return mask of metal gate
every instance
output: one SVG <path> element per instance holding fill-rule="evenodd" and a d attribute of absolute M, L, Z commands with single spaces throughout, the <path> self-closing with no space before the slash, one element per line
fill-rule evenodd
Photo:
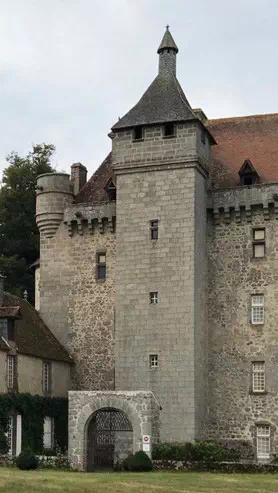
<path fill-rule="evenodd" d="M 132 426 L 127 416 L 122 411 L 112 408 L 103 408 L 95 413 L 89 424 L 87 439 L 87 471 L 89 472 L 101 469 L 110 469 L 114 467 L 115 453 L 115 440 L 117 432 L 132 432 Z"/>

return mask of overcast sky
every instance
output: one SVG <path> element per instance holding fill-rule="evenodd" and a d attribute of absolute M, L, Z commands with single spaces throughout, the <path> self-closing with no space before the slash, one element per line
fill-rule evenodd
<path fill-rule="evenodd" d="M 209 118 L 224 117 L 239 115 L 278 112 L 278 0 L 272 0 L 22 0 L 0 0 L 0 171 L 5 167 L 5 156 L 13 150 L 23 155 L 27 154 L 33 143 L 53 143 L 57 150 L 54 163 L 59 170 L 69 171 L 71 163 L 79 161 L 86 165 L 91 175 L 110 150 L 111 142 L 107 135 L 112 125 L 136 103 L 156 75 L 158 60 L 157 50 L 167 23 L 179 48 L 177 76 L 192 107 L 201 107 Z"/>

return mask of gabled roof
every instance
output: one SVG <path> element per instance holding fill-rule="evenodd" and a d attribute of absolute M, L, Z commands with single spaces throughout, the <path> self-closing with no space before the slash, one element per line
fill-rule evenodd
<path fill-rule="evenodd" d="M 19 353 L 33 356 L 48 360 L 61 361 L 69 363 L 73 363 L 72 359 L 67 352 L 44 323 L 34 308 L 25 300 L 5 292 L 2 307 L 4 309 L 19 307 L 21 317 L 15 320 L 15 341 Z"/>
<path fill-rule="evenodd" d="M 165 72 L 158 75 L 136 105 L 112 127 L 112 131 L 140 125 L 149 125 L 170 122 L 194 120 L 197 119 L 175 75 L 171 72 Z"/>
<path fill-rule="evenodd" d="M 251 161 L 248 159 L 246 159 L 243 163 L 238 173 L 241 176 L 249 174 L 250 175 L 256 175 L 257 177 L 259 176 Z"/>
<path fill-rule="evenodd" d="M 82 188 L 76 196 L 76 203 L 83 203 L 98 204 L 104 202 L 108 202 L 108 196 L 105 188 L 110 179 L 113 175 L 112 164 L 112 153 L 109 153 L 106 158 L 95 172 L 90 179 Z"/>
<path fill-rule="evenodd" d="M 267 114 L 217 119 L 208 121 L 208 128 L 216 140 L 218 145 L 212 147 L 212 154 L 210 175 L 213 188 L 218 188 L 237 187 L 240 183 L 238 172 L 246 158 L 250 159 L 260 178 L 260 183 L 278 182 L 278 113 L 274 114 Z"/>

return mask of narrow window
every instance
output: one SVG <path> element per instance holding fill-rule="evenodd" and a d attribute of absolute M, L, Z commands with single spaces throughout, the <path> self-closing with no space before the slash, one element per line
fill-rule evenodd
<path fill-rule="evenodd" d="M 252 314 L 251 318 L 252 324 L 263 324 L 264 322 L 264 295 L 253 295 L 251 296 L 252 310 Z"/>
<path fill-rule="evenodd" d="M 175 134 L 175 127 L 173 123 L 168 123 L 164 125 L 164 135 L 165 137 L 170 136 L 174 136 Z"/>
<path fill-rule="evenodd" d="M 201 141 L 204 145 L 206 142 L 206 134 L 204 129 L 202 129 L 201 132 Z"/>
<path fill-rule="evenodd" d="M 268 425 L 257 425 L 257 457 L 263 459 L 268 459 L 270 456 L 270 426 Z"/>
<path fill-rule="evenodd" d="M 253 229 L 253 257 L 256 258 L 263 258 L 265 255 L 265 230 L 264 228 L 261 228 L 257 229 Z"/>
<path fill-rule="evenodd" d="M 158 292 L 150 292 L 150 304 L 157 304 L 158 302 Z"/>
<path fill-rule="evenodd" d="M 15 429 L 15 416 L 9 416 L 8 419 L 7 435 L 8 447 L 8 454 L 10 455 L 14 455 L 14 447 Z"/>
<path fill-rule="evenodd" d="M 49 417 L 45 417 L 44 419 L 43 438 L 43 443 L 44 449 L 49 449 L 53 448 L 53 418 Z"/>
<path fill-rule="evenodd" d="M 157 368 L 158 366 L 158 355 L 156 354 L 154 355 L 150 355 L 150 368 Z"/>
<path fill-rule="evenodd" d="M 0 319 L 0 337 L 2 337 L 7 340 L 8 338 L 8 320 L 6 319 Z"/>
<path fill-rule="evenodd" d="M 51 364 L 48 362 L 43 362 L 43 379 L 42 384 L 43 392 L 46 393 L 50 393 L 51 389 Z"/>
<path fill-rule="evenodd" d="M 105 280 L 106 278 L 106 254 L 104 253 L 98 253 L 97 256 L 97 279 L 101 280 Z"/>
<path fill-rule="evenodd" d="M 134 128 L 134 131 L 133 136 L 134 140 L 142 140 L 143 138 L 143 128 L 142 126 L 138 126 Z"/>
<path fill-rule="evenodd" d="M 265 392 L 265 363 L 263 362 L 255 362 L 253 363 L 252 364 L 252 388 L 253 392 Z"/>
<path fill-rule="evenodd" d="M 8 319 L 8 340 L 10 341 L 14 341 L 15 339 L 15 320 L 11 319 Z"/>
<path fill-rule="evenodd" d="M 13 390 L 15 386 L 15 356 L 11 355 L 8 355 L 7 358 L 7 385 L 9 390 Z"/>
<path fill-rule="evenodd" d="M 158 238 L 158 220 L 154 220 L 150 221 L 150 227 L 151 239 L 153 240 L 157 240 Z"/>

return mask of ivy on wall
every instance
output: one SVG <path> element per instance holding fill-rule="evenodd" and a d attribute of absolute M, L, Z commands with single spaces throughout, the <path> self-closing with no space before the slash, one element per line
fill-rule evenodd
<path fill-rule="evenodd" d="M 3 432 L 6 433 L 8 424 L 8 415 L 12 413 L 22 415 L 22 449 L 30 447 L 34 453 L 39 454 L 43 453 L 43 431 L 44 419 L 46 416 L 54 418 L 54 443 L 63 451 L 67 450 L 68 442 L 68 399 L 57 397 L 46 397 L 37 395 L 14 393 L 0 394 L 0 447 L 3 440 Z M 2 443 L 2 449 L 6 448 Z"/>

